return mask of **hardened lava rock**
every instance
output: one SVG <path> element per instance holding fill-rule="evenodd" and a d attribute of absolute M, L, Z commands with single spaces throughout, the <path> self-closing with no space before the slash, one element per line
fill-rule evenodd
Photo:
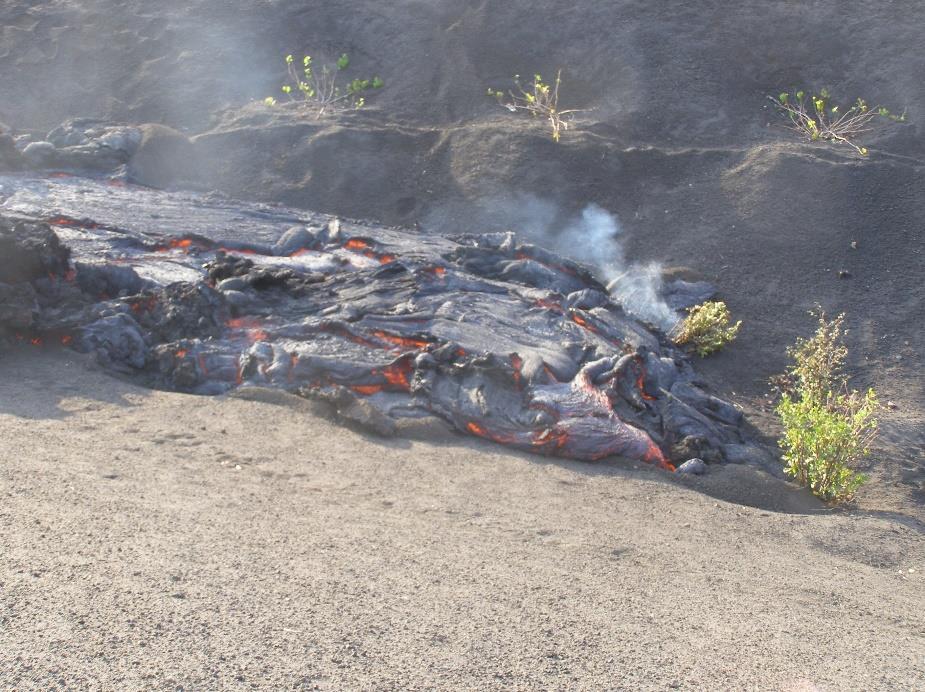
<path fill-rule="evenodd" d="M 48 221 L 75 254 L 71 265 L 64 247 L 44 225 L 17 226 L 21 231 L 1 234 L 22 257 L 0 268 L 35 287 L 34 328 L 54 334 L 75 348 L 92 353 L 109 369 L 132 374 L 150 385 L 201 394 L 216 394 L 247 386 L 280 388 L 330 403 L 343 417 L 385 434 L 397 432 L 402 418 L 436 416 L 462 432 L 524 450 L 588 461 L 618 454 L 667 467 L 694 457 L 713 463 L 747 444 L 739 410 L 709 393 L 684 356 L 657 332 L 626 313 L 588 268 L 539 247 L 519 242 L 513 233 L 449 237 L 332 219 L 290 210 L 183 193 L 167 193 L 81 178 L 0 178 L 10 195 L 0 205 L 0 211 Z M 707 286 L 677 285 L 677 301 L 707 290 Z M 14 313 L 5 321 L 22 325 L 23 317 Z"/>
<path fill-rule="evenodd" d="M 33 328 L 36 315 L 40 310 L 40 297 L 36 289 L 38 284 L 47 284 L 47 278 L 65 274 L 68 270 L 69 250 L 60 243 L 58 238 L 45 224 L 16 221 L 0 217 L 0 338 L 19 336 Z"/>

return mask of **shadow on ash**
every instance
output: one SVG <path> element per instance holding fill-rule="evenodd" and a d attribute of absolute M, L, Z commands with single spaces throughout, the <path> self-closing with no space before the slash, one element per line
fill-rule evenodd
<path fill-rule="evenodd" d="M 587 267 L 504 233 L 448 237 L 337 219 L 279 207 L 242 203 L 216 195 L 158 191 L 109 180 L 57 174 L 0 177 L 0 337 L 39 344 L 53 342 L 93 355 L 108 369 L 151 386 L 210 396 L 249 386 L 278 388 L 330 403 L 340 415 L 382 434 L 395 434 L 400 418 L 437 416 L 461 432 L 540 454 L 592 461 L 616 454 L 668 468 L 695 457 L 715 464 L 756 448 L 745 436 L 741 411 L 709 393 L 683 354 L 656 330 L 629 316 Z"/>

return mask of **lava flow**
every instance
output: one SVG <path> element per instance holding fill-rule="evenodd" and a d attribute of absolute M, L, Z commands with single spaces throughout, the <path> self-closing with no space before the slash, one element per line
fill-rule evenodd
<path fill-rule="evenodd" d="M 399 418 L 440 417 L 459 431 L 528 451 L 591 461 L 618 454 L 669 469 L 691 448 L 721 460 L 726 446 L 744 444 L 740 412 L 702 389 L 683 354 L 623 311 L 586 269 L 544 250 L 498 234 L 449 238 L 406 230 L 348 223 L 276 207 L 272 210 L 184 193 L 165 193 L 78 178 L 3 181 L 13 193 L 19 185 L 42 185 L 46 221 L 57 227 L 80 227 L 81 233 L 67 233 L 69 249 L 45 223 L 4 220 L 0 202 L 0 284 L 15 287 L 0 295 L 0 315 L 16 321 L 0 325 L 0 335 L 18 333 L 33 343 L 56 342 L 93 355 L 103 366 L 156 386 L 201 394 L 218 394 L 239 387 L 276 387 L 332 403 L 338 414 L 384 433 L 394 432 Z M 345 261 L 344 250 L 377 260 L 373 263 Z M 164 219 L 178 219 L 174 229 Z"/>

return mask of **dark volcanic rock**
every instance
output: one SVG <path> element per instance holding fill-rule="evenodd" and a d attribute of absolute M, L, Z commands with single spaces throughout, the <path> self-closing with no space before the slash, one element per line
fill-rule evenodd
<path fill-rule="evenodd" d="M 63 276 L 68 270 L 69 249 L 62 246 L 58 238 L 45 224 L 13 221 L 0 217 L 0 337 L 28 332 L 33 328 L 35 318 L 40 308 L 35 286 L 47 282 L 50 277 Z"/>
<path fill-rule="evenodd" d="M 69 250 L 61 244 L 59 239 L 46 224 L 13 221 L 0 217 L 0 282 L 9 284 L 23 282 L 28 282 L 51 275 L 64 275 L 68 270 Z"/>
<path fill-rule="evenodd" d="M 38 309 L 35 291 L 29 283 L 21 283 L 13 285 L 0 282 L 0 335 L 26 331 L 32 328 L 34 315 Z"/>

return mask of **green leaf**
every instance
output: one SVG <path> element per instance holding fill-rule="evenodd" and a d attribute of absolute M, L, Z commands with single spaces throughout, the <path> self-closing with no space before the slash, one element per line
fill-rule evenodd
<path fill-rule="evenodd" d="M 384 82 L 380 77 L 377 76 L 373 78 L 371 85 L 373 89 L 379 89 L 384 86 Z"/>
<path fill-rule="evenodd" d="M 290 54 L 285 57 L 285 61 L 287 65 L 290 64 L 292 64 L 293 60 L 293 56 Z"/>
<path fill-rule="evenodd" d="M 785 104 L 788 102 L 789 97 L 789 93 L 785 92 L 779 95 L 778 99 L 780 103 Z"/>
<path fill-rule="evenodd" d="M 349 57 L 346 53 L 343 53 L 337 61 L 337 67 L 339 70 L 343 70 L 347 68 L 350 62 Z"/>

